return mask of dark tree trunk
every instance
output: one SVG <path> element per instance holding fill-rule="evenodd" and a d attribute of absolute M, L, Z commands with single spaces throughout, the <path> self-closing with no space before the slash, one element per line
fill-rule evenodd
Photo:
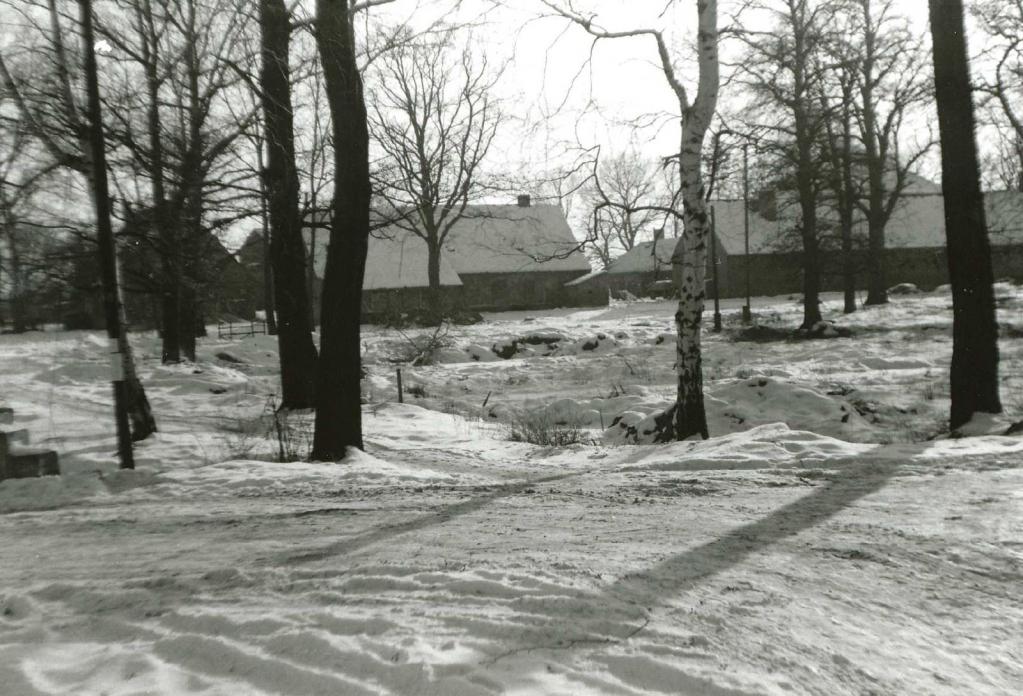
<path fill-rule="evenodd" d="M 196 361 L 196 330 L 197 316 L 196 291 L 192 284 L 188 283 L 182 290 L 181 295 L 178 330 L 181 353 L 184 359 L 194 362 Z"/>
<path fill-rule="evenodd" d="M 816 228 L 817 198 L 812 180 L 814 164 L 812 160 L 811 146 L 809 142 L 798 143 L 799 155 L 796 175 L 801 217 L 800 223 L 803 248 L 803 294 L 804 316 L 802 328 L 810 329 L 821 320 L 819 296 L 820 286 L 820 274 L 819 241 Z"/>
<path fill-rule="evenodd" d="M 867 30 L 865 37 L 865 63 L 862 69 L 863 73 L 861 90 L 862 104 L 862 138 L 865 150 L 868 181 L 868 254 L 867 258 L 868 272 L 868 290 L 866 304 L 871 306 L 888 303 L 885 268 L 885 230 L 886 222 L 884 210 L 884 172 L 888 165 L 882 156 L 877 131 L 874 89 L 874 65 L 876 34 Z M 866 16 L 865 21 L 869 22 L 870 4 L 865 2 L 861 7 Z"/>
<path fill-rule="evenodd" d="M 262 45 L 261 87 L 268 152 L 267 165 L 263 173 L 267 193 L 271 235 L 270 254 L 272 263 L 281 375 L 283 408 L 310 408 L 315 404 L 317 357 L 309 320 L 309 301 L 305 279 L 305 254 L 299 209 L 299 181 L 295 163 L 294 132 L 289 64 L 290 19 L 283 0 L 261 0 L 259 8 Z"/>
<path fill-rule="evenodd" d="M 886 258 L 885 224 L 883 220 L 879 220 L 874 212 L 874 195 L 872 192 L 870 205 L 872 209 L 868 217 L 868 291 L 865 305 L 879 305 L 888 303 L 885 264 Z M 877 205 L 882 206 L 880 196 L 877 196 Z"/>
<path fill-rule="evenodd" d="M 163 286 L 161 300 L 161 319 L 162 363 L 178 363 L 181 359 L 180 348 L 180 336 L 179 332 L 181 295 L 180 290 L 180 281 L 176 282 L 173 279 L 175 275 L 172 264 L 165 255 L 161 262 L 163 277 Z"/>
<path fill-rule="evenodd" d="M 856 304 L 855 271 L 855 261 L 853 253 L 853 229 L 852 210 L 841 212 L 841 237 L 842 259 L 843 293 L 843 312 L 847 314 L 854 313 L 857 308 Z"/>
<path fill-rule="evenodd" d="M 951 367 L 951 403 L 950 426 L 955 429 L 968 422 L 975 413 L 1002 413 L 998 385 L 998 336 L 993 288 L 993 276 L 975 140 L 975 126 L 961 0 L 929 0 L 935 83 L 942 158 L 942 177 L 949 271 L 953 295 L 953 353 Z"/>
<path fill-rule="evenodd" d="M 111 364 L 114 369 L 113 384 L 117 438 L 121 468 L 134 469 L 133 449 L 128 416 L 128 396 L 123 367 L 123 357 L 117 347 L 123 331 L 117 279 L 116 251 L 111 221 L 110 201 L 107 181 L 105 148 L 92 24 L 92 8 L 90 0 L 80 0 L 82 31 L 85 58 L 84 63 L 88 102 L 88 122 L 89 160 L 91 164 L 100 267 L 102 272 L 104 306 L 107 332 L 111 345 Z"/>
<path fill-rule="evenodd" d="M 278 335 L 274 299 L 272 268 L 270 253 L 270 234 L 269 215 L 267 205 L 267 192 L 265 178 L 261 175 L 264 169 L 263 152 L 263 144 L 259 141 L 257 153 L 257 159 L 260 171 L 260 193 L 262 232 L 262 242 L 263 306 L 265 314 L 266 327 L 268 335 Z"/>
<path fill-rule="evenodd" d="M 853 244 L 854 198 L 855 194 L 852 176 L 852 144 L 851 121 L 848 94 L 843 107 L 843 130 L 842 137 L 840 214 L 844 311 L 847 314 L 856 312 L 856 294 L 855 261 L 853 254 Z"/>
<path fill-rule="evenodd" d="M 161 323 L 162 363 L 175 363 L 180 361 L 179 315 L 181 286 L 180 267 L 178 261 L 177 233 L 178 229 L 177 221 L 172 219 L 168 208 L 164 175 L 164 162 L 159 88 L 160 81 L 157 69 L 159 42 L 146 39 L 141 43 L 144 52 L 147 96 L 147 124 L 149 135 L 151 161 L 153 206 L 153 222 L 158 234 L 161 271 Z M 143 7 L 143 13 L 152 21 L 152 6 L 147 2 Z"/>
<path fill-rule="evenodd" d="M 820 309 L 820 265 L 819 242 L 816 232 L 816 212 L 815 207 L 803 205 L 802 221 L 803 261 L 803 274 L 804 316 L 802 328 L 809 329 L 822 320 Z"/>
<path fill-rule="evenodd" d="M 10 223 L 8 230 L 8 238 L 10 273 L 10 282 L 12 291 L 10 297 L 11 301 L 10 305 L 13 333 L 24 333 L 28 327 L 22 278 L 23 274 L 20 259 L 20 243 L 17 237 L 16 223 Z"/>
<path fill-rule="evenodd" d="M 316 38 L 321 60 L 332 121 L 335 173 L 333 213 L 322 295 L 321 318 L 321 355 L 313 452 L 315 460 L 336 460 L 342 458 L 349 447 L 362 448 L 361 399 L 360 310 L 370 224 L 369 215 L 370 193 L 367 117 L 361 78 L 357 65 L 347 0 L 317 0 Z"/>
<path fill-rule="evenodd" d="M 444 300 L 441 289 L 440 273 L 441 246 L 436 233 L 428 234 L 427 242 L 428 254 L 427 264 L 430 310 L 442 316 L 449 308 L 444 306 Z"/>

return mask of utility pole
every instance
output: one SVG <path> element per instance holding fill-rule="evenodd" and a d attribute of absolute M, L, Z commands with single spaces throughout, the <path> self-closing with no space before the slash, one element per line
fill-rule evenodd
<path fill-rule="evenodd" d="M 722 329 L 722 322 L 720 309 L 719 292 L 719 271 L 716 248 L 717 246 L 715 208 L 710 205 L 711 231 L 711 253 L 712 275 L 712 283 L 714 298 L 713 330 L 719 333 Z"/>
<path fill-rule="evenodd" d="M 747 324 L 752 321 L 751 306 L 750 263 L 750 231 L 749 208 L 748 150 L 748 142 L 744 142 L 743 147 L 743 200 L 745 251 L 745 280 L 746 302 L 742 310 L 742 321 Z"/>
<path fill-rule="evenodd" d="M 105 316 L 110 347 L 110 353 L 120 469 L 135 469 L 127 408 L 127 388 L 122 355 L 118 348 L 121 329 L 117 274 L 116 252 L 112 227 L 101 109 L 98 84 L 91 0 L 79 0 L 81 17 L 88 105 L 90 156 L 95 204 L 98 247 L 102 281 Z"/>

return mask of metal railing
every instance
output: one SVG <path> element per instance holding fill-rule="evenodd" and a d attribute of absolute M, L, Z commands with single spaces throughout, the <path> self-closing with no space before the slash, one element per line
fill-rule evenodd
<path fill-rule="evenodd" d="M 254 320 L 247 322 L 230 322 L 218 321 L 217 328 L 218 338 L 222 339 L 252 336 L 267 333 L 266 321 Z"/>

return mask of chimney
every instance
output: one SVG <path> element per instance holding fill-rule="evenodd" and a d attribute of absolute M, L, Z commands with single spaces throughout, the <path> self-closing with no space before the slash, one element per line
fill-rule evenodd
<path fill-rule="evenodd" d="M 517 198 L 517 202 L 519 207 L 530 207 L 531 203 L 530 195 L 526 194 L 520 194 Z"/>
<path fill-rule="evenodd" d="M 663 239 L 664 237 L 664 229 L 665 228 L 661 227 L 654 230 L 654 239 L 655 243 Z"/>

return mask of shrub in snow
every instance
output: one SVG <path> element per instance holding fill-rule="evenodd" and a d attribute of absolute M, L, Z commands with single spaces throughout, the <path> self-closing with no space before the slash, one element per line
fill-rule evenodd
<path fill-rule="evenodd" d="M 584 434 L 579 425 L 570 423 L 560 424 L 555 422 L 546 409 L 532 411 L 520 412 L 513 416 L 509 425 L 508 438 L 513 441 L 524 442 L 547 447 L 559 447 L 583 442 Z"/>

